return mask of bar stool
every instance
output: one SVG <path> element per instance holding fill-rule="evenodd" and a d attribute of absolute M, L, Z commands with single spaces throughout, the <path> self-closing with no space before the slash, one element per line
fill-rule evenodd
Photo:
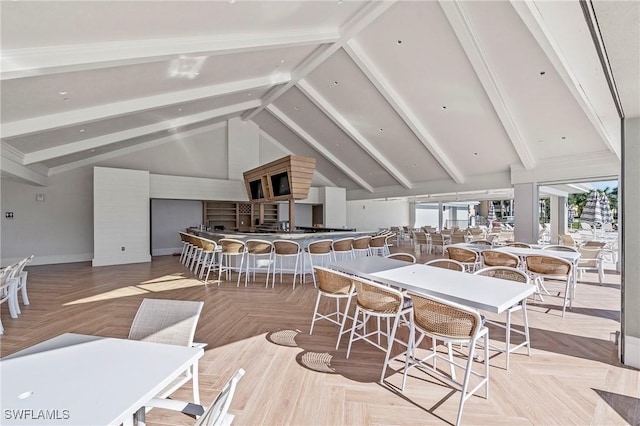
<path fill-rule="evenodd" d="M 325 240 L 320 240 L 309 243 L 305 251 L 309 260 L 309 268 L 305 268 L 305 273 L 309 270 L 312 275 L 312 278 L 315 286 L 317 287 L 315 266 L 326 267 L 333 259 L 331 249 L 333 241 L 329 239 L 323 239 Z"/>
<path fill-rule="evenodd" d="M 184 264 L 184 259 L 188 250 L 190 247 L 190 242 L 188 236 L 188 234 L 181 232 L 179 232 L 180 237 L 182 242 L 182 248 L 180 258 L 180 262 Z"/>
<path fill-rule="evenodd" d="M 253 281 L 255 281 L 255 277 L 256 271 L 264 271 L 266 266 L 266 279 L 265 283 L 268 287 L 269 275 L 273 261 L 273 252 L 274 250 L 273 243 L 269 241 L 257 239 L 250 239 L 246 241 L 247 253 L 246 252 L 247 257 L 245 273 L 245 288 L 247 285 L 248 279 L 250 272 L 253 272 Z"/>
<path fill-rule="evenodd" d="M 351 238 L 345 238 L 332 241 L 332 248 L 335 261 L 349 260 L 354 258 L 353 247 L 353 243 L 354 239 L 350 237 Z"/>
<path fill-rule="evenodd" d="M 217 265 L 216 259 L 216 255 L 219 250 L 218 246 L 216 242 L 211 240 L 204 240 L 203 247 L 203 255 L 199 277 L 202 281 L 205 269 L 207 270 L 206 276 L 204 280 L 206 285 L 208 279 L 211 269 L 215 269 Z"/>
<path fill-rule="evenodd" d="M 219 287 L 220 283 L 222 272 L 226 272 L 226 279 L 229 280 L 233 271 L 237 271 L 238 274 L 237 287 L 239 287 L 240 278 L 243 271 L 243 266 L 246 249 L 245 243 L 239 240 L 231 239 L 219 239 L 219 245 L 221 246 L 219 268 L 218 285 Z M 240 258 L 238 266 L 238 256 Z"/>
<path fill-rule="evenodd" d="M 365 257 L 369 255 L 369 244 L 372 236 L 362 236 L 364 237 L 355 238 L 352 243 L 353 247 L 353 254 L 355 258 Z"/>
<path fill-rule="evenodd" d="M 192 240 L 194 247 L 192 250 L 190 263 L 189 268 L 195 276 L 197 274 L 197 270 L 199 265 L 201 261 L 202 254 L 204 249 L 203 240 L 199 237 L 192 237 Z"/>
<path fill-rule="evenodd" d="M 299 273 L 299 268 L 301 251 L 300 246 L 297 242 L 289 240 L 273 240 L 274 254 L 272 282 L 272 288 L 274 288 L 276 272 L 280 271 L 280 281 L 282 284 L 282 276 L 283 272 L 293 273 L 293 289 L 295 289 L 296 278 Z M 278 267 L 278 260 L 280 261 L 280 265 Z M 293 268 L 291 267 L 290 263 L 293 263 Z"/>

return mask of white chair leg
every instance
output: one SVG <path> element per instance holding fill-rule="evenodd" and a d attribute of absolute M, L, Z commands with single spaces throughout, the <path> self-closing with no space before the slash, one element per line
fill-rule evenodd
<path fill-rule="evenodd" d="M 315 306 L 311 324 L 310 329 L 309 335 L 312 335 L 314 324 L 316 320 L 316 316 L 317 314 L 320 301 L 321 297 L 321 293 L 319 291 L 318 293 Z"/>

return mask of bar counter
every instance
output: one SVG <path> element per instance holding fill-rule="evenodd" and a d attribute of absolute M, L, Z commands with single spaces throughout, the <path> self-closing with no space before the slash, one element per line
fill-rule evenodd
<path fill-rule="evenodd" d="M 299 243 L 302 248 L 306 248 L 308 244 L 314 241 L 325 239 L 337 240 L 344 238 L 352 237 L 356 238 L 367 235 L 375 235 L 378 231 L 342 231 L 306 233 L 302 232 L 298 233 L 289 233 L 285 232 L 279 233 L 265 233 L 261 232 L 257 233 L 228 231 L 211 231 L 201 230 L 197 228 L 188 228 L 186 232 L 208 239 L 218 242 L 222 238 L 234 239 L 245 241 L 249 239 L 260 239 L 269 241 L 280 240 L 293 240 Z"/>

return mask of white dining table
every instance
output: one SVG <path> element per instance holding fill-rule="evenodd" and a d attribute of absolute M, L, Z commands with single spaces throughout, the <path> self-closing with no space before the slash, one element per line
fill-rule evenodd
<path fill-rule="evenodd" d="M 330 268 L 416 293 L 439 298 L 489 312 L 500 313 L 522 301 L 535 292 L 536 288 L 534 285 L 466 273 L 420 264 L 411 264 L 402 261 L 371 256 L 363 258 L 331 263 Z"/>
<path fill-rule="evenodd" d="M 574 266 L 582 255 L 578 252 L 555 250 L 544 250 L 533 248 L 526 248 L 518 247 L 506 246 L 497 248 L 493 250 L 506 252 L 520 257 L 535 256 L 551 256 L 561 258 L 570 261 Z"/>
<path fill-rule="evenodd" d="M 2 425 L 106 425 L 131 424 L 134 414 L 143 412 L 145 403 L 157 395 L 205 353 L 203 349 L 190 347 L 67 333 L 53 338 L 6 357 L 0 360 L 0 412 Z"/>

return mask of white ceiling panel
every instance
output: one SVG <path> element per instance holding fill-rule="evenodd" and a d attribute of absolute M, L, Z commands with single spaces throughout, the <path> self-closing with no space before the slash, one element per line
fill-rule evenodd
<path fill-rule="evenodd" d="M 88 123 L 81 123 L 77 125 L 5 140 L 9 144 L 24 153 L 28 153 L 110 134 L 153 124 L 165 122 L 169 125 L 173 122 L 177 123 L 179 119 L 202 113 L 229 105 L 239 104 L 248 100 L 261 98 L 267 91 L 269 87 L 262 87 L 254 90 L 200 100 L 141 112 L 137 114 L 126 115 L 104 120 L 95 121 Z"/>
<path fill-rule="evenodd" d="M 315 150 L 278 120 L 269 113 L 264 111 L 258 114 L 253 120 L 260 128 L 290 151 L 298 155 L 316 158 L 316 170 L 320 173 L 326 176 L 331 176 L 331 181 L 340 187 L 351 189 L 359 189 L 358 185 L 324 157 L 320 156 Z"/>
<path fill-rule="evenodd" d="M 340 49 L 306 78 L 321 96 L 361 134 L 364 139 L 376 147 L 385 160 L 398 169 L 413 182 L 446 178 L 447 174 L 424 146 L 348 55 L 344 50 Z"/>
<path fill-rule="evenodd" d="M 479 38 L 483 43 L 486 57 L 509 100 L 512 115 L 517 118 L 524 139 L 528 141 L 530 151 L 536 160 L 544 160 L 552 157 L 572 155 L 578 151 L 582 153 L 605 151 L 606 146 L 552 65 L 527 28 L 522 25 L 514 8 L 507 2 L 465 2 L 465 6 L 469 12 Z"/>
<path fill-rule="evenodd" d="M 68 111 L 121 101 L 222 84 L 272 75 L 289 74 L 291 70 L 310 54 L 314 46 L 298 47 L 228 55 L 219 55 L 205 58 L 199 73 L 192 78 L 172 74 L 175 65 L 171 61 L 167 61 L 49 75 L 5 81 L 2 87 L 2 122 L 7 122 Z"/>
<path fill-rule="evenodd" d="M 398 183 L 384 169 L 335 124 L 303 94 L 297 88 L 293 87 L 286 93 L 275 101 L 275 105 L 299 125 L 324 147 L 346 164 L 356 173 L 374 187 L 394 185 Z"/>
<path fill-rule="evenodd" d="M 508 170 L 508 164 L 519 160 L 492 105 L 456 37 L 437 2 L 398 2 L 386 13 L 356 37 L 356 41 L 379 71 L 390 83 L 401 97 L 404 104 L 417 115 L 439 145 L 465 176 L 492 173 Z M 500 155 L 500 160 L 496 161 L 495 155 Z"/>
<path fill-rule="evenodd" d="M 367 2 L 357 1 L 340 2 L 332 1 L 321 2 L 241 1 L 236 2 L 220 1 L 38 1 L 2 2 L 2 29 L 3 47 L 12 49 L 85 43 L 114 42 L 125 42 L 131 40 L 183 37 L 224 36 L 271 33 L 304 33 L 312 29 L 321 30 L 338 28 Z"/>

